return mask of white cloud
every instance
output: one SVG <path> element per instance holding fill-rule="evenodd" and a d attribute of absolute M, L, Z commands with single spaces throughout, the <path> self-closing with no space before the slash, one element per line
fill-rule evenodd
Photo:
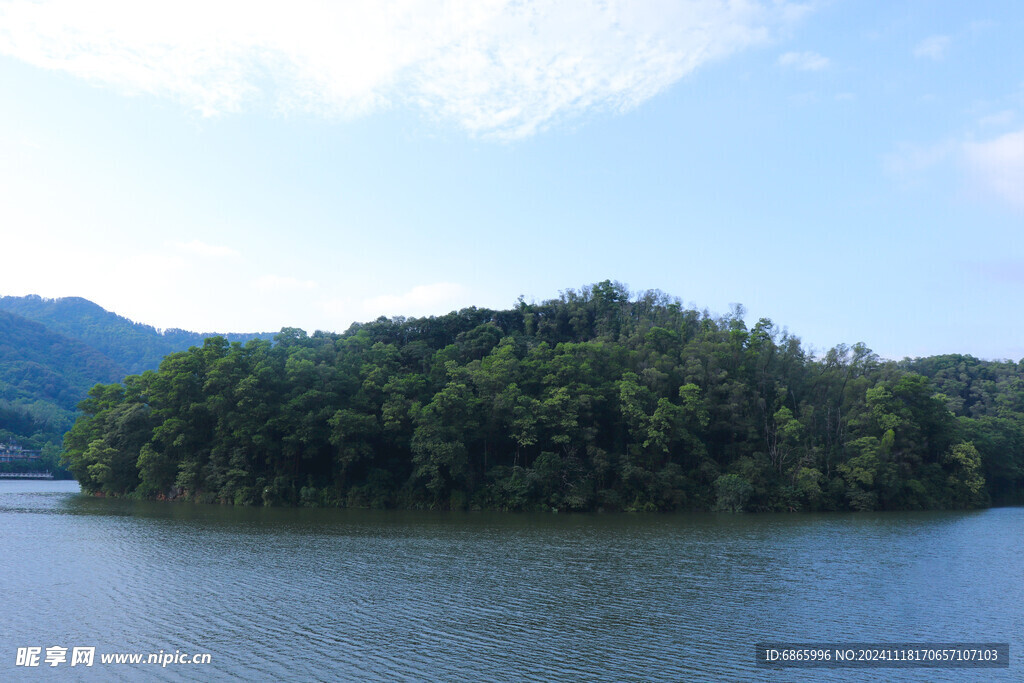
<path fill-rule="evenodd" d="M 935 60 L 943 59 L 951 41 L 949 37 L 944 35 L 933 35 L 923 40 L 916 45 L 913 51 L 914 56 L 921 58 L 927 58 Z"/>
<path fill-rule="evenodd" d="M 883 157 L 883 166 L 886 172 L 906 183 L 914 184 L 920 180 L 920 176 L 926 171 L 941 164 L 957 153 L 959 144 L 951 139 L 931 145 L 916 145 L 904 143 L 894 152 Z"/>
<path fill-rule="evenodd" d="M 207 244 L 197 239 L 187 242 L 177 242 L 172 245 L 177 249 L 184 252 L 210 258 L 235 258 L 240 256 L 239 252 L 233 248 L 224 246 Z"/>
<path fill-rule="evenodd" d="M 15 150 L 19 148 L 26 148 L 36 150 L 43 149 L 43 146 L 34 140 L 28 137 L 24 134 L 18 134 L 14 136 L 0 132 L 0 148 L 5 148 Z"/>
<path fill-rule="evenodd" d="M 144 93 L 173 98 L 207 115 L 236 111 L 261 100 L 283 111 L 308 111 L 329 116 L 353 117 L 393 105 L 416 104 L 435 117 L 455 122 L 472 134 L 508 138 L 528 136 L 565 117 L 596 108 L 622 112 L 638 105 L 705 63 L 771 40 L 808 12 L 806 5 L 785 0 L 670 0 L 577 0 L 558 2 L 492 0 L 440 3 L 433 0 L 359 0 L 343 3 L 295 0 L 289 4 L 198 0 L 146 3 L 112 0 L 8 0 L 0 4 L 0 52 L 43 68 L 60 70 L 131 93 Z"/>
<path fill-rule="evenodd" d="M 253 280 L 251 284 L 256 289 L 265 292 L 290 292 L 306 290 L 312 290 L 317 287 L 317 283 L 311 280 L 303 280 L 288 276 L 283 276 L 272 274 L 265 274 Z"/>
<path fill-rule="evenodd" d="M 1017 207 L 1024 208 L 1024 128 L 984 142 L 968 142 L 963 145 L 964 157 L 971 172 L 976 180 L 984 190 L 999 197 Z"/>
<path fill-rule="evenodd" d="M 394 295 L 383 295 L 371 298 L 363 302 L 362 307 L 365 313 L 370 317 L 403 315 L 409 317 L 446 313 L 458 307 L 458 302 L 468 299 L 468 292 L 465 287 L 456 283 L 441 282 L 432 284 L 415 286 L 402 294 Z"/>
<path fill-rule="evenodd" d="M 1024 129 L 983 141 L 950 139 L 930 145 L 918 145 L 902 144 L 895 152 L 883 158 L 883 166 L 888 173 L 907 185 L 919 185 L 928 180 L 928 176 L 936 171 L 954 169 L 969 176 L 979 194 L 997 198 L 1018 208 L 1024 208 Z"/>
<path fill-rule="evenodd" d="M 1024 262 L 1014 259 L 997 259 L 993 260 L 984 261 L 972 264 L 979 272 L 997 281 L 1020 284 L 1024 283 Z"/>
<path fill-rule="evenodd" d="M 809 52 L 788 52 L 779 56 L 777 62 L 780 66 L 793 68 L 805 71 L 819 71 L 827 68 L 831 64 L 829 59 L 817 53 L 808 51 Z"/>
<path fill-rule="evenodd" d="M 1004 110 L 993 114 L 985 116 L 979 119 L 978 124 L 981 127 L 998 127 L 1005 126 L 1013 122 L 1015 118 L 1015 112 L 1011 110 Z"/>

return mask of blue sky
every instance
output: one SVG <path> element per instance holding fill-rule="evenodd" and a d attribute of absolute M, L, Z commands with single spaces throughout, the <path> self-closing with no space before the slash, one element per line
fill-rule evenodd
<path fill-rule="evenodd" d="M 835 344 L 862 341 L 887 358 L 961 352 L 987 358 L 1024 358 L 1024 318 L 1017 313 L 1024 280 L 1024 9 L 1019 2 L 723 2 L 356 2 L 337 7 L 318 3 L 215 3 L 31 2 L 0 0 L 0 294 L 85 297 L 142 323 L 204 331 L 276 330 L 283 326 L 342 331 L 352 322 L 384 315 L 430 315 L 470 305 L 507 308 L 521 295 L 538 301 L 607 277 L 639 290 L 658 289 L 719 314 L 742 302 L 750 323 L 768 316 L 820 353 Z"/>

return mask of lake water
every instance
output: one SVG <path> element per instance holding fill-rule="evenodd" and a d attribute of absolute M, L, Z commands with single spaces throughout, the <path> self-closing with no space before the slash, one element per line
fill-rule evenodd
<path fill-rule="evenodd" d="M 73 482 L 0 480 L 0 569 L 4 594 L 0 608 L 0 680 L 611 680 L 1024 680 L 1024 555 L 1021 548 L 1024 508 L 1006 508 L 972 512 L 788 515 L 547 515 L 242 508 L 107 500 L 82 496 Z M 806 669 L 766 670 L 755 665 L 755 642 L 1010 642 L 1010 669 Z M 55 647 L 96 647 L 94 666 L 16 667 L 18 647 Z M 101 664 L 101 653 L 160 653 L 210 653 L 210 664 Z"/>

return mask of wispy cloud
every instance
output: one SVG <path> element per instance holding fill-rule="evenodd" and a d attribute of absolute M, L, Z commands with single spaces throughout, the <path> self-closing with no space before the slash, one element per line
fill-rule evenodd
<path fill-rule="evenodd" d="M 286 292 L 305 291 L 312 290 L 317 288 L 317 282 L 310 280 L 304 280 L 289 276 L 283 276 L 272 274 L 265 274 L 252 281 L 252 286 L 256 289 L 265 292 Z"/>
<path fill-rule="evenodd" d="M 948 36 L 942 35 L 933 35 L 923 40 L 916 45 L 913 51 L 914 56 L 921 58 L 926 58 L 934 60 L 939 60 L 944 57 L 950 45 L 951 40 Z"/>
<path fill-rule="evenodd" d="M 819 71 L 828 68 L 831 60 L 815 52 L 807 51 L 805 52 L 787 52 L 779 56 L 777 62 L 780 66 L 792 68 L 805 71 Z"/>
<path fill-rule="evenodd" d="M 1018 284 L 1024 284 L 1024 262 L 1019 260 L 1007 259 L 999 259 L 997 260 L 984 261 L 971 264 L 978 272 L 1000 282 L 1006 282 Z"/>
<path fill-rule="evenodd" d="M 968 166 L 974 177 L 986 191 L 997 196 L 1019 208 L 1024 208 L 1024 128 L 983 142 L 968 142 L 963 145 L 963 153 Z"/>
<path fill-rule="evenodd" d="M 905 185 L 914 186 L 924 183 L 933 170 L 952 169 L 968 177 L 979 195 L 993 197 L 1014 207 L 1024 209 L 1024 128 L 986 140 L 962 139 L 949 139 L 929 145 L 902 144 L 895 152 L 882 159 L 885 171 Z"/>
<path fill-rule="evenodd" d="M 406 292 L 395 295 L 383 295 L 371 298 L 363 302 L 362 307 L 368 316 L 391 315 L 419 316 L 445 313 L 456 308 L 459 302 L 468 298 L 468 289 L 456 283 L 442 282 L 415 286 Z"/>
<path fill-rule="evenodd" d="M 359 116 L 388 106 L 410 104 L 422 107 L 430 116 L 452 121 L 474 135 L 514 138 L 530 135 L 558 121 L 592 109 L 623 111 L 641 104 L 707 62 L 768 41 L 786 30 L 808 11 L 806 5 L 785 0 L 649 0 L 645 2 L 482 0 L 444 4 L 429 0 L 360 0 L 342 3 L 296 0 L 286 5 L 237 1 L 118 2 L 114 0 L 10 0 L 0 3 L 0 52 L 44 68 L 60 70 L 132 93 L 145 93 L 174 98 L 206 115 L 237 111 L 260 102 L 284 111 L 307 111 L 334 117 Z"/>
<path fill-rule="evenodd" d="M 0 133 L 0 148 L 26 148 L 36 150 L 43 149 L 42 145 L 23 134 L 12 136 Z"/>
<path fill-rule="evenodd" d="M 978 120 L 979 127 L 999 127 L 1008 125 L 1014 121 L 1015 117 L 1015 112 L 1011 110 L 1004 110 L 983 117 Z"/>
<path fill-rule="evenodd" d="M 926 171 L 945 162 L 950 158 L 957 155 L 961 144 L 953 140 L 947 140 L 939 143 L 928 145 L 901 144 L 896 151 L 883 157 L 883 168 L 890 175 L 895 177 L 904 183 L 912 185 L 920 182 L 920 176 Z"/>
<path fill-rule="evenodd" d="M 210 244 L 195 239 L 188 242 L 178 242 L 172 243 L 173 247 L 180 251 L 209 258 L 236 258 L 241 255 L 238 251 L 230 247 Z"/>

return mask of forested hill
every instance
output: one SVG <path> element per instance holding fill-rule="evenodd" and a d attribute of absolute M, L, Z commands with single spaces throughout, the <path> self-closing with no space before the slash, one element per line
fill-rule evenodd
<path fill-rule="evenodd" d="M 4 310 L 43 324 L 52 331 L 87 344 L 102 353 L 130 373 L 137 373 L 156 368 L 163 357 L 170 353 L 202 343 L 211 333 L 192 332 L 178 329 L 159 331 L 153 326 L 135 322 L 111 312 L 88 300 L 77 297 L 48 299 L 33 295 L 21 297 L 0 296 L 0 310 Z M 272 339 L 274 333 L 237 333 L 222 335 L 230 341 L 244 341 L 254 338 Z"/>
<path fill-rule="evenodd" d="M 537 305 L 521 301 L 512 310 L 465 309 L 442 317 L 378 319 L 338 335 L 285 329 L 271 342 L 230 343 L 220 337 L 165 359 L 158 370 L 92 389 L 81 416 L 65 439 L 66 457 L 85 490 L 98 493 L 241 504 L 583 510 L 605 509 L 852 510 L 972 507 L 1019 501 L 1024 469 L 1024 367 L 1019 363 L 988 363 L 965 356 L 883 362 L 863 344 L 836 347 L 817 359 L 766 318 L 748 328 L 739 311 L 717 318 L 655 291 L 633 297 L 620 285 L 606 281 Z"/>
<path fill-rule="evenodd" d="M 14 443 L 32 449 L 41 449 L 48 441 L 55 446 L 59 438 L 73 423 L 73 411 L 90 387 L 97 383 L 119 381 L 125 374 L 125 370 L 99 352 L 85 344 L 52 331 L 38 323 L 0 310 L 0 444 Z"/>
<path fill-rule="evenodd" d="M 0 445 L 10 444 L 44 452 L 45 463 L 0 463 L 0 470 L 16 469 L 20 466 L 55 470 L 62 436 L 74 422 L 77 404 L 86 397 L 89 388 L 98 383 L 118 382 L 129 373 L 156 368 L 167 353 L 203 343 L 203 334 L 175 330 L 162 334 L 150 326 L 137 324 L 107 311 L 93 303 L 81 298 L 51 299 L 29 297 L 0 297 Z M 237 340 L 272 334 L 258 335 L 233 335 Z"/>

